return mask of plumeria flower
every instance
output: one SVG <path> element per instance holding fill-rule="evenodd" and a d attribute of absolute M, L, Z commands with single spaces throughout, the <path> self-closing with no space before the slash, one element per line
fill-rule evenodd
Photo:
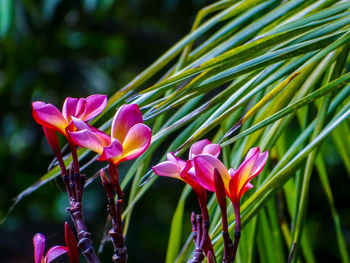
<path fill-rule="evenodd" d="M 202 154 L 206 154 L 216 158 L 219 156 L 221 149 L 218 144 L 212 144 L 208 139 L 204 139 L 193 144 L 190 149 L 188 161 L 185 161 L 176 156 L 171 152 L 167 154 L 167 161 L 162 162 L 157 165 L 152 167 L 154 173 L 160 176 L 165 176 L 175 178 L 182 180 L 188 184 L 193 188 L 197 195 L 202 195 L 203 191 L 202 187 L 197 181 L 197 177 L 194 168 L 192 164 L 192 160 L 197 156 Z"/>
<path fill-rule="evenodd" d="M 136 104 L 125 104 L 117 111 L 112 122 L 111 135 L 110 136 L 87 124 L 83 121 L 77 118 L 72 117 L 72 121 L 75 126 L 77 131 L 69 132 L 70 137 L 75 144 L 89 149 L 99 154 L 100 154 L 98 161 L 107 161 L 116 166 L 122 161 L 134 159 L 136 158 L 146 151 L 150 144 L 152 135 L 151 129 L 143 123 L 142 115 L 140 110 Z"/>
<path fill-rule="evenodd" d="M 34 251 L 34 263 L 48 263 L 52 261 L 63 254 L 68 253 L 69 258 L 71 263 L 79 263 L 79 257 L 77 244 L 74 236 L 71 229 L 67 223 L 65 223 L 65 234 L 66 246 L 55 246 L 51 248 L 47 251 L 46 255 L 44 258 L 45 242 L 45 236 L 39 233 L 36 234 L 33 239 Z"/>
<path fill-rule="evenodd" d="M 227 170 L 223 163 L 209 154 L 203 154 L 195 157 L 193 161 L 197 175 L 199 184 L 207 190 L 215 192 L 222 214 L 222 225 L 224 241 L 224 254 L 225 262 L 233 262 L 235 258 L 240 237 L 241 226 L 240 209 L 240 200 L 244 193 L 254 186 L 249 182 L 262 171 L 268 157 L 268 151 L 260 153 L 260 147 L 250 149 L 245 158 L 237 170 L 231 169 Z M 233 244 L 229 236 L 226 207 L 226 199 L 225 194 L 229 197 L 233 205 L 235 216 L 235 239 Z"/>
<path fill-rule="evenodd" d="M 237 170 L 231 168 L 227 170 L 223 163 L 219 160 L 211 155 L 205 153 L 194 158 L 194 164 L 197 174 L 199 183 L 207 190 L 215 192 L 215 182 L 214 171 L 217 170 L 221 176 L 224 184 L 226 195 L 229 197 L 233 204 L 239 206 L 241 198 L 245 192 L 254 186 L 249 182 L 261 172 L 268 158 L 268 152 L 266 151 L 260 154 L 260 147 L 250 149 L 245 158 Z"/>
<path fill-rule="evenodd" d="M 197 181 L 197 177 L 196 172 L 193 166 L 192 161 L 195 157 L 204 154 L 212 156 L 213 158 L 217 158 L 221 151 L 221 147 L 217 144 L 212 144 L 208 139 L 204 139 L 193 144 L 190 149 L 189 154 L 189 160 L 185 161 L 176 156 L 171 152 L 167 154 L 167 160 L 158 164 L 158 165 L 152 167 L 154 173 L 160 176 L 165 176 L 175 178 L 182 180 L 190 185 L 198 195 L 198 191 L 202 191 L 202 187 Z"/>
<path fill-rule="evenodd" d="M 72 121 L 72 117 L 78 118 L 84 121 L 87 121 L 97 116 L 105 107 L 107 103 L 107 95 L 92 95 L 86 98 L 74 98 L 68 97 L 65 101 L 62 108 L 62 112 L 59 111 L 54 105 L 40 101 L 36 101 L 32 103 L 33 111 L 33 116 L 36 122 L 43 126 L 47 128 L 52 129 L 66 136 L 67 136 L 67 131 L 66 129 Z"/>
<path fill-rule="evenodd" d="M 45 134 L 50 146 L 56 155 L 59 161 L 61 166 L 63 165 L 59 143 L 57 138 L 56 131 L 64 135 L 70 143 L 70 139 L 67 133 L 67 130 L 75 128 L 72 125 L 72 118 L 78 118 L 83 121 L 87 121 L 97 116 L 105 107 L 107 103 L 107 95 L 92 95 L 86 98 L 74 98 L 68 97 L 65 101 L 62 108 L 62 113 L 53 105 L 40 101 L 36 101 L 32 103 L 32 113 L 35 120 L 38 124 L 42 125 Z"/>

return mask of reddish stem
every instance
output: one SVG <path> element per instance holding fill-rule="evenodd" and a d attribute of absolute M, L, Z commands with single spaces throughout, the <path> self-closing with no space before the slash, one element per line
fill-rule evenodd
<path fill-rule="evenodd" d="M 192 211 L 191 217 L 192 231 L 192 235 L 194 242 L 195 243 L 196 243 L 197 237 L 197 225 L 196 214 L 193 212 Z"/>
<path fill-rule="evenodd" d="M 78 157 L 77 154 L 76 145 L 70 141 L 69 140 L 69 144 L 72 155 L 73 163 L 74 174 L 80 174 L 79 163 Z"/>
<path fill-rule="evenodd" d="M 85 257 L 89 263 L 98 263 L 100 262 L 96 255 L 90 238 L 91 234 L 87 230 L 84 220 L 82 212 L 82 201 L 83 193 L 85 182 L 85 175 L 79 174 L 79 166 L 76 150 L 76 148 L 74 145 L 70 144 L 72 152 L 74 172 L 71 169 L 68 174 L 68 172 L 66 168 L 60 151 L 55 152 L 61 171 L 61 175 L 65 186 L 69 201 L 70 207 L 66 210 L 70 212 L 70 213 L 75 226 L 79 241 L 78 245 L 82 252 Z M 78 173 L 74 173 L 77 171 Z"/>
<path fill-rule="evenodd" d="M 238 204 L 233 204 L 234 208 L 235 216 L 235 235 L 233 247 L 233 262 L 236 256 L 238 245 L 240 239 L 241 233 L 241 226 L 240 209 L 240 205 Z"/>
<path fill-rule="evenodd" d="M 201 196 L 204 198 L 198 198 L 202 214 L 203 219 L 202 224 L 202 235 L 200 244 L 200 248 L 204 249 L 206 244 L 208 244 L 209 247 L 207 248 L 214 254 L 212 244 L 210 238 L 208 234 L 209 228 L 209 213 L 206 204 L 207 201 L 206 194 L 204 191 L 205 194 Z"/>
<path fill-rule="evenodd" d="M 109 165 L 109 175 L 111 180 L 102 179 L 102 182 L 107 196 L 108 206 L 107 210 L 112 219 L 112 223 L 113 227 L 109 232 L 114 248 L 114 254 L 112 258 L 115 263 L 127 263 L 127 249 L 125 245 L 125 238 L 123 234 L 123 228 L 122 213 L 124 197 L 124 194 L 120 186 L 118 178 L 118 171 L 116 166 L 111 163 Z M 115 202 L 115 197 L 117 193 L 118 199 L 116 204 Z"/>
<path fill-rule="evenodd" d="M 196 235 L 195 242 L 196 247 L 192 259 L 188 262 L 193 263 L 198 263 L 202 262 L 204 258 L 204 253 L 203 255 L 204 250 L 209 251 L 214 255 L 213 247 L 210 238 L 208 234 L 209 228 L 209 214 L 206 203 L 207 203 L 206 193 L 204 189 L 199 189 L 202 191 L 195 191 L 197 196 L 201 211 L 201 216 L 197 215 L 195 222 L 194 224 L 192 215 L 192 228 L 196 227 L 196 231 L 191 231 Z"/>
<path fill-rule="evenodd" d="M 220 203 L 219 204 L 221 210 L 222 220 L 222 234 L 224 242 L 224 252 L 223 263 L 229 263 L 233 262 L 234 258 L 233 253 L 233 245 L 232 240 L 229 235 L 228 229 L 227 212 L 226 201 L 224 204 Z"/>
<path fill-rule="evenodd" d="M 83 192 L 85 181 L 85 175 L 76 174 L 75 175 L 71 169 L 69 175 L 69 180 L 64 180 L 67 191 L 69 199 L 70 206 L 71 207 L 67 209 L 70 213 L 75 226 L 79 241 L 78 244 L 79 248 L 81 249 L 83 254 L 89 263 L 98 263 L 100 262 L 96 255 L 90 238 L 91 234 L 87 230 L 84 220 L 82 210 L 82 202 Z"/>

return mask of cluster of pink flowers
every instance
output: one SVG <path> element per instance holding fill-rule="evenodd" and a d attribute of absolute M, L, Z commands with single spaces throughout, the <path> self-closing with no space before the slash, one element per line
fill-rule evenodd
<path fill-rule="evenodd" d="M 222 162 L 218 159 L 222 148 L 217 144 L 213 144 L 206 139 L 193 144 L 189 152 L 189 159 L 185 161 L 177 157 L 172 153 L 167 153 L 167 160 L 153 167 L 153 172 L 160 176 L 166 176 L 181 179 L 192 187 L 196 194 L 201 208 L 201 215 L 203 219 L 202 228 L 200 231 L 193 227 L 199 241 L 195 241 L 198 250 L 203 250 L 205 254 L 211 253 L 213 257 L 212 245 L 207 233 L 208 232 L 209 218 L 208 211 L 206 205 L 207 201 L 206 190 L 216 193 L 218 202 L 222 211 L 222 216 L 223 234 L 228 236 L 228 230 L 226 206 L 226 199 L 225 194 L 231 201 L 234 207 L 236 222 L 235 229 L 238 234 L 241 228 L 240 221 L 240 201 L 244 193 L 254 186 L 249 182 L 262 171 L 268 157 L 268 151 L 261 153 L 259 147 L 250 149 L 245 158 L 237 170 L 231 168 L 228 170 Z M 236 246 L 225 246 L 224 262 L 233 262 L 236 253 L 239 237 L 235 239 Z M 201 232 L 200 238 L 196 233 Z M 227 243 L 232 241 L 226 238 Z"/>
<path fill-rule="evenodd" d="M 167 160 L 153 167 L 153 171 L 158 175 L 171 177 L 180 179 L 189 184 L 199 196 L 203 195 L 203 189 L 213 192 L 215 192 L 214 171 L 216 168 L 220 174 L 225 186 L 225 192 L 234 205 L 239 205 L 241 197 L 245 192 L 253 187 L 250 183 L 251 180 L 260 173 L 264 166 L 268 156 L 268 151 L 260 153 L 260 147 L 252 148 L 247 154 L 244 160 L 237 170 L 231 168 L 227 170 L 224 164 L 218 159 L 221 149 L 218 144 L 213 144 L 207 139 L 194 143 L 190 149 L 189 158 L 186 162 L 177 157 L 172 153 L 167 153 Z"/>
<path fill-rule="evenodd" d="M 101 170 L 101 179 L 107 195 L 108 203 L 108 211 L 112 218 L 113 228 L 110 233 L 116 251 L 122 251 L 114 257 L 125 260 L 116 262 L 126 262 L 126 250 L 121 228 L 121 212 L 124 196 L 119 185 L 118 166 L 120 162 L 137 158 L 146 151 L 151 142 L 152 132 L 150 128 L 144 124 L 141 112 L 136 104 L 125 104 L 118 109 L 112 121 L 110 135 L 86 123 L 102 112 L 107 105 L 107 97 L 103 95 L 93 95 L 86 98 L 67 98 L 64 103 L 61 112 L 53 105 L 38 101 L 33 103 L 33 118 L 42 126 L 47 139 L 58 160 L 66 187 L 71 206 L 70 211 L 75 225 L 81 228 L 78 232 L 84 237 L 89 236 L 82 218 L 81 207 L 82 192 L 84 188 L 84 176 L 80 175 L 78 158 L 76 149 L 79 145 L 97 153 L 99 161 L 107 161 L 109 165 L 109 177 Z M 201 262 L 204 258 L 202 251 L 208 258 L 208 262 L 214 262 L 215 258 L 212 244 L 208 234 L 209 224 L 209 215 L 207 207 L 207 191 L 215 192 L 222 214 L 222 224 L 225 247 L 224 262 L 233 262 L 235 256 L 240 235 L 240 201 L 244 193 L 254 186 L 249 182 L 262 171 L 268 157 L 268 152 L 260 152 L 259 147 L 250 149 L 245 158 L 237 170 L 227 168 L 218 158 L 222 148 L 217 144 L 213 144 L 206 139 L 193 144 L 189 152 L 189 158 L 185 161 L 176 156 L 171 152 L 167 154 L 167 160 L 153 167 L 154 174 L 181 179 L 192 187 L 197 196 L 201 210 L 201 214 L 192 216 L 193 231 L 196 248 L 192 262 Z M 39 233 L 34 237 L 35 263 L 49 262 L 61 254 L 68 253 L 71 262 L 77 262 L 77 246 L 72 232 L 66 226 L 66 239 L 67 247 L 59 246 L 51 248 L 44 257 L 45 238 Z M 57 132 L 65 136 L 70 146 L 73 158 L 72 171 L 67 171 L 66 166 L 63 160 L 61 150 L 57 136 Z M 235 243 L 229 238 L 226 205 L 226 196 L 230 199 L 233 205 L 235 214 Z M 92 262 L 98 262 L 97 257 L 93 253 L 85 256 Z M 83 245 L 92 248 L 91 242 Z M 115 195 L 118 195 L 117 205 L 115 201 Z"/>
<path fill-rule="evenodd" d="M 107 97 L 104 95 L 93 95 L 86 98 L 77 99 L 68 97 L 65 101 L 62 108 L 62 113 L 53 105 L 39 101 L 33 102 L 33 117 L 43 128 L 46 136 L 53 151 L 57 154 L 60 150 L 57 138 L 56 132 L 60 133 L 66 137 L 70 145 L 75 145 L 87 148 L 99 154 L 100 154 L 99 161 L 107 161 L 116 165 L 123 161 L 136 158 L 144 152 L 148 147 L 151 141 L 152 133 L 151 129 L 143 123 L 141 112 L 136 104 L 126 104 L 119 108 L 112 121 L 111 136 L 88 124 L 87 122 L 102 112 L 107 104 Z"/>
<path fill-rule="evenodd" d="M 33 102 L 33 116 L 36 122 L 41 125 L 49 144 L 56 156 L 61 170 L 62 178 L 65 184 L 70 205 L 69 209 L 79 237 L 79 243 L 86 259 L 90 262 L 99 262 L 95 253 L 84 222 L 82 210 L 82 196 L 84 188 L 85 175 L 80 174 L 78 155 L 76 150 L 77 146 L 86 148 L 99 154 L 98 161 L 105 161 L 109 163 L 108 175 L 101 169 L 101 180 L 106 192 L 108 203 L 108 212 L 112 218 L 113 228 L 109 233 L 115 249 L 114 258 L 118 258 L 119 262 L 126 262 L 127 257 L 122 230 L 121 212 L 124 195 L 119 184 L 118 171 L 118 165 L 123 161 L 135 159 L 146 151 L 150 144 L 152 136 L 152 130 L 143 123 L 141 111 L 136 104 L 125 104 L 118 109 L 112 121 L 111 136 L 87 123 L 103 111 L 107 104 L 107 97 L 103 95 L 93 95 L 86 98 L 66 98 L 62 108 L 62 112 L 53 105 L 39 101 Z M 63 135 L 67 139 L 72 155 L 73 161 L 70 172 L 66 169 L 58 139 L 57 132 Z M 50 250 L 43 261 L 50 262 L 53 257 L 65 251 L 64 247 L 56 247 Z M 36 250 L 43 239 L 39 233 L 35 238 Z M 35 259 L 42 258 L 42 254 L 36 252 Z M 115 204 L 116 194 L 119 198 Z"/>

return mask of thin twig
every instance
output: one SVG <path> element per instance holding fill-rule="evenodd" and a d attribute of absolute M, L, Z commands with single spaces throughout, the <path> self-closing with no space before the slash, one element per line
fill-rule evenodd
<path fill-rule="evenodd" d="M 115 263 L 127 263 L 127 249 L 125 245 L 125 238 L 123 234 L 123 228 L 122 213 L 124 198 L 124 194 L 120 186 L 119 181 L 117 168 L 113 164 L 109 164 L 109 179 L 103 170 L 101 170 L 100 177 L 106 193 L 108 204 L 107 210 L 112 220 L 112 228 L 109 232 L 110 237 L 114 247 L 114 254 L 112 258 Z M 115 199 L 116 195 L 118 196 L 117 203 L 115 203 Z"/>
<path fill-rule="evenodd" d="M 66 209 L 70 213 L 75 226 L 79 241 L 78 245 L 82 252 L 85 257 L 89 263 L 98 263 L 100 262 L 95 252 L 90 238 L 91 234 L 87 230 L 83 216 L 82 209 L 82 202 L 83 192 L 85 181 L 85 175 L 78 174 L 74 174 L 71 168 L 68 176 L 63 176 L 63 181 L 64 181 L 69 199 L 70 207 Z"/>
<path fill-rule="evenodd" d="M 241 234 L 241 224 L 240 211 L 240 207 L 238 203 L 238 205 L 234 204 L 235 220 L 235 232 L 233 248 L 233 262 L 236 256 L 238 246 Z"/>

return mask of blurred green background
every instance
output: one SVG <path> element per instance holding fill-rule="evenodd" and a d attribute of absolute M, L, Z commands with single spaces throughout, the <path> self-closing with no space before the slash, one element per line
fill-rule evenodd
<path fill-rule="evenodd" d="M 1 115 L 0 138 L 0 161 L 2 174 L 0 188 L 0 218 L 4 217 L 12 203 L 11 199 L 38 180 L 46 171 L 53 157 L 39 125 L 34 122 L 31 115 L 31 103 L 34 99 L 52 103 L 60 107 L 67 96 L 82 97 L 95 93 L 113 94 L 159 57 L 165 51 L 189 31 L 197 11 L 212 1 L 201 0 L 134 0 L 130 1 L 96 0 L 73 1 L 61 0 L 0 0 L 0 99 Z M 67 202 L 60 179 L 49 183 L 19 203 L 0 228 L 0 262 L 33 262 L 32 236 L 39 231 L 47 237 L 47 247 L 64 243 L 63 236 L 64 220 L 69 220 L 69 215 L 65 213 Z M 156 182 L 142 200 L 136 205 L 126 241 L 129 252 L 129 262 L 164 262 L 171 219 L 183 186 L 181 182 L 164 178 Z M 309 231 L 315 253 L 326 262 L 337 257 L 337 250 L 335 242 L 329 244 L 328 239 L 336 240 L 332 221 L 324 194 L 321 194 L 319 181 L 314 175 L 310 190 Z M 346 241 L 350 244 L 350 233 L 349 184 L 342 162 L 330 143 L 323 148 L 327 153 L 328 170 L 332 172 L 331 185 L 338 191 L 334 191 L 335 202 L 343 224 Z M 87 187 L 85 198 L 85 215 L 89 230 L 93 233 L 93 239 L 96 249 L 103 235 L 106 215 L 104 192 L 97 180 Z M 187 202 L 185 218 L 189 219 L 190 211 L 198 210 L 195 198 L 192 194 L 193 202 Z M 110 262 L 112 247 L 108 243 L 101 257 L 102 262 Z M 190 233 L 189 220 L 185 226 L 186 233 Z"/>

